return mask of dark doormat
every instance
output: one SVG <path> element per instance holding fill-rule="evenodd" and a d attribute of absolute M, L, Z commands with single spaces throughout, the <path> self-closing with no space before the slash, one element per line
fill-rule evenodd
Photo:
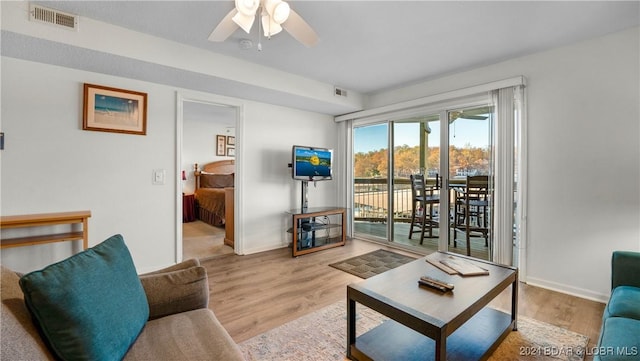
<path fill-rule="evenodd" d="M 384 272 L 415 260 L 416 258 L 411 257 L 385 250 L 381 249 L 328 265 L 330 266 L 365 279 Z"/>

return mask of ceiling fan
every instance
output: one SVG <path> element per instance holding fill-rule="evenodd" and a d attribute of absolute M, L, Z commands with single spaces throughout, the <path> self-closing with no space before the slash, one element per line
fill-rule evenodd
<path fill-rule="evenodd" d="M 489 117 L 481 114 L 485 114 L 489 112 L 486 107 L 482 107 L 484 108 L 473 109 L 469 111 L 453 111 L 449 112 L 449 123 L 451 123 L 457 119 L 462 118 L 462 119 L 481 120 L 485 120 Z"/>
<path fill-rule="evenodd" d="M 221 42 L 228 38 L 238 27 L 242 28 L 245 32 L 250 33 L 251 28 L 257 15 L 261 18 L 259 24 L 264 30 L 264 36 L 269 38 L 273 35 L 278 34 L 283 28 L 297 40 L 308 47 L 312 47 L 316 45 L 318 37 L 314 30 L 293 10 L 292 10 L 287 2 L 280 0 L 235 0 L 235 8 L 230 11 L 215 28 L 208 38 L 210 41 Z"/>

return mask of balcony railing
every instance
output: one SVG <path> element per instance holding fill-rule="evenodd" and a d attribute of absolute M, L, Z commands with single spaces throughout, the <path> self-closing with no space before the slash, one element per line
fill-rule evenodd
<path fill-rule="evenodd" d="M 355 178 L 354 183 L 354 218 L 356 221 L 379 222 L 386 222 L 389 211 L 388 206 L 388 179 L 382 178 Z M 412 207 L 412 200 L 411 183 L 409 178 L 395 178 L 393 181 L 393 216 L 394 222 L 404 222 L 408 223 L 411 221 Z M 427 184 L 435 184 L 435 178 L 427 178 Z"/>

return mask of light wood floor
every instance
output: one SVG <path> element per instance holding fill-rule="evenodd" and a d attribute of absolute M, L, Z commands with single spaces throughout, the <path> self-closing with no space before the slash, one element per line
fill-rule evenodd
<path fill-rule="evenodd" d="M 225 231 L 224 226 L 219 227 L 215 227 L 199 220 L 191 222 L 183 223 L 183 259 L 197 258 L 202 260 L 211 257 L 218 256 L 224 254 L 230 254 L 234 253 L 233 248 L 224 244 Z"/>
<path fill-rule="evenodd" d="M 235 341 L 240 342 L 338 301 L 346 300 L 346 285 L 362 279 L 329 266 L 328 264 L 384 247 L 378 244 L 357 240 L 348 240 L 347 245 L 298 257 L 292 259 L 290 247 L 246 256 L 224 255 L 204 261 L 210 281 L 210 307 Z M 594 347 L 598 338 L 604 304 L 520 283 L 519 292 L 519 315 L 529 317 L 583 334 L 590 338 L 589 347 Z M 496 307 L 510 309 L 510 288 L 493 302 Z M 399 253 L 411 254 L 406 252 L 394 250 Z"/>

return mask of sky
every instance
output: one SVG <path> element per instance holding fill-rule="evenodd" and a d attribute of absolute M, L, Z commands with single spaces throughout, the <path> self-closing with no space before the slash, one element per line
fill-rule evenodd
<path fill-rule="evenodd" d="M 451 124 L 450 131 L 450 144 L 459 147 L 463 147 L 468 143 L 475 147 L 486 147 L 489 145 L 488 130 L 489 121 L 485 120 L 473 120 L 460 118 L 456 120 Z M 354 149 L 355 153 L 372 151 L 387 148 L 387 124 L 371 126 L 357 128 L 354 132 Z M 403 145 L 414 146 L 419 145 L 418 123 L 395 123 L 395 145 Z M 435 122 L 430 122 L 431 132 L 429 136 L 429 146 L 439 146 L 440 142 L 439 136 L 440 128 L 440 121 Z"/>

